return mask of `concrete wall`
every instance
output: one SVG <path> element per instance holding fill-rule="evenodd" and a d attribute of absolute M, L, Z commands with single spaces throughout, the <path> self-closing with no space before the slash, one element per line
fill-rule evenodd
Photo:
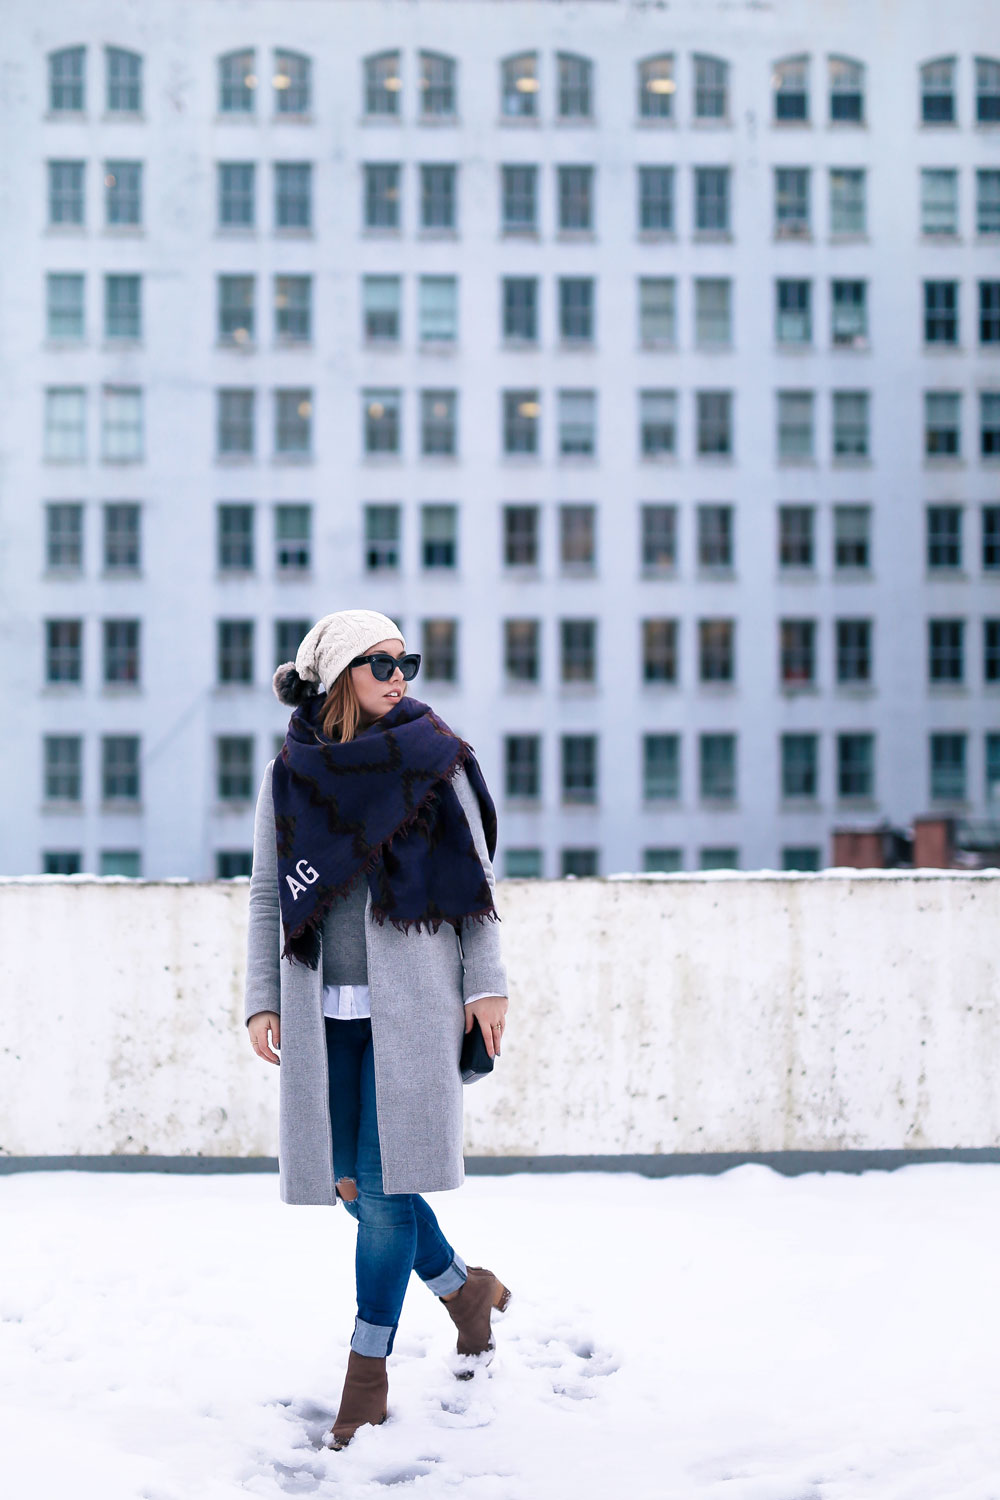
<path fill-rule="evenodd" d="M 1000 916 L 1000 873 L 842 871 L 813 875 L 719 874 L 499 883 L 511 991 L 510 1026 L 496 1075 L 467 1089 L 467 1152 L 475 1156 L 976 1147 L 1000 1145 L 1000 1006 L 996 958 Z M 253 1055 L 241 1017 L 248 884 L 33 878 L 0 881 L 0 1156 L 127 1153 L 274 1156 L 278 1070 Z"/>

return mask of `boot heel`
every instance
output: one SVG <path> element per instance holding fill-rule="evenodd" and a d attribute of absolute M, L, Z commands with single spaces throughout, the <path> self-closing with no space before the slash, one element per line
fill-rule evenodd
<path fill-rule="evenodd" d="M 506 1310 L 511 1298 L 511 1294 L 510 1290 L 498 1281 L 497 1291 L 494 1298 L 493 1305 L 497 1311 L 502 1312 Z"/>

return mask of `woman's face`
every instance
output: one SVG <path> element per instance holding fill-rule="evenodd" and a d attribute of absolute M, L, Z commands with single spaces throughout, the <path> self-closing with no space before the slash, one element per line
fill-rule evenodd
<path fill-rule="evenodd" d="M 361 707 L 363 718 L 369 722 L 389 711 L 392 707 L 406 692 L 408 685 L 398 668 L 394 671 L 389 681 L 381 682 L 374 677 L 370 662 L 350 669 L 354 688 Z M 384 651 L 395 658 L 406 654 L 400 638 L 387 638 L 360 654 L 368 655 Z"/>

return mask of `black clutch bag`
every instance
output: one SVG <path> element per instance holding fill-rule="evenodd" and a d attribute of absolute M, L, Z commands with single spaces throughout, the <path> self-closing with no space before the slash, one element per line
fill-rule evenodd
<path fill-rule="evenodd" d="M 460 1056 L 460 1070 L 463 1083 L 471 1083 L 491 1073 L 494 1068 L 494 1060 L 487 1052 L 485 1041 L 478 1019 L 474 1017 L 471 1030 L 464 1035 Z"/>

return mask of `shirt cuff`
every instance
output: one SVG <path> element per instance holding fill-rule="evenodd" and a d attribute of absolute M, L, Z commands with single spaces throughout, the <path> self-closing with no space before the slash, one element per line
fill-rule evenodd
<path fill-rule="evenodd" d="M 493 995 L 496 992 L 491 991 L 487 992 L 481 992 L 470 996 L 465 999 L 464 1004 L 468 1005 L 470 1003 L 478 999 Z"/>

